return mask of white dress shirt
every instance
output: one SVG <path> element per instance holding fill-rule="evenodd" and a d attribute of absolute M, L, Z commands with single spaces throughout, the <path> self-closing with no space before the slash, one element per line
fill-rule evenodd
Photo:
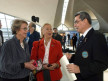
<path fill-rule="evenodd" d="M 49 51 L 50 47 L 51 39 L 50 40 L 47 45 L 46 47 L 45 43 L 45 39 L 44 41 L 45 51 L 44 59 L 43 60 L 43 64 L 50 63 L 48 61 L 49 55 Z"/>
<path fill-rule="evenodd" d="M 89 28 L 84 32 L 83 37 L 85 37 L 89 31 L 90 30 L 93 28 L 91 27 Z"/>

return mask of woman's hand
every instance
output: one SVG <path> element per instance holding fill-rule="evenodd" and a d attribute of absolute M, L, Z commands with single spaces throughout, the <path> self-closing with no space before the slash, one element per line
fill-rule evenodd
<path fill-rule="evenodd" d="M 33 62 L 36 60 L 32 60 L 29 62 L 25 62 L 24 64 L 25 68 L 32 70 L 35 70 L 36 68 L 33 64 Z"/>
<path fill-rule="evenodd" d="M 60 66 L 56 63 L 55 63 L 51 64 L 51 66 L 49 68 L 49 70 L 53 70 L 59 67 Z"/>
<path fill-rule="evenodd" d="M 71 73 L 80 73 L 80 69 L 78 65 L 73 64 L 69 64 L 66 66 L 68 71 Z"/>
<path fill-rule="evenodd" d="M 43 64 L 43 68 L 46 69 L 48 69 L 48 64 Z"/>
<path fill-rule="evenodd" d="M 60 67 L 59 66 L 57 63 L 53 63 L 52 65 L 51 63 L 49 67 L 49 64 L 45 64 L 43 65 L 44 69 L 53 70 L 56 68 Z"/>

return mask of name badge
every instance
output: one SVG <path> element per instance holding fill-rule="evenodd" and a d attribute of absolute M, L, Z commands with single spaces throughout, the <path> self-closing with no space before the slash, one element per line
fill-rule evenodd
<path fill-rule="evenodd" d="M 55 45 L 50 45 L 53 47 Z"/>
<path fill-rule="evenodd" d="M 83 51 L 82 54 L 83 59 L 84 58 L 88 58 L 88 52 L 87 51 Z"/>

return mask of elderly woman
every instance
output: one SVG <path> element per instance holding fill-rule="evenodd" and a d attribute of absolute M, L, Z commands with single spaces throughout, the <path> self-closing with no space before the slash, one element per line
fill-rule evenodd
<path fill-rule="evenodd" d="M 26 21 L 22 20 L 19 20 L 17 19 L 13 21 L 11 29 L 12 29 L 12 33 L 14 34 L 13 38 L 9 40 L 4 43 L 2 49 L 1 48 L 0 61 L 0 75 L 1 79 L 0 77 L 1 80 L 0 81 L 29 81 L 29 76 L 30 70 L 33 70 L 37 68 L 33 65 L 33 61 L 30 61 L 30 56 L 28 46 L 25 42 L 24 40 L 26 37 L 28 29 L 27 26 L 28 25 Z"/>
<path fill-rule="evenodd" d="M 50 24 L 46 23 L 42 28 L 41 35 L 42 33 L 43 37 L 40 41 L 36 41 L 33 43 L 33 47 L 31 53 L 31 59 L 35 60 L 42 59 L 44 70 L 43 70 L 39 72 L 38 72 L 36 76 L 37 76 L 37 81 L 60 81 L 60 80 L 62 76 L 61 70 L 60 69 L 60 65 L 59 61 L 62 56 L 63 56 L 62 51 L 61 43 L 58 41 L 54 39 L 52 39 L 52 35 L 53 31 L 52 33 L 52 28 Z"/>

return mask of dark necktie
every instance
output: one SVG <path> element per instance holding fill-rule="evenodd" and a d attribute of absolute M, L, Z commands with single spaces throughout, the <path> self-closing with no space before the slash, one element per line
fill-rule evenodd
<path fill-rule="evenodd" d="M 83 35 L 79 38 L 78 42 L 77 47 L 81 44 L 84 38 Z"/>

